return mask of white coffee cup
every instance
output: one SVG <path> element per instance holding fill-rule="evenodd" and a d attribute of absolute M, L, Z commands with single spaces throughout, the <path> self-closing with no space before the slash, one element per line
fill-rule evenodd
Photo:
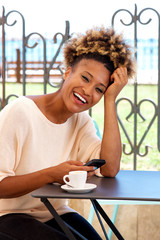
<path fill-rule="evenodd" d="M 84 188 L 85 184 L 86 184 L 87 176 L 87 171 L 71 171 L 70 170 L 69 175 L 65 175 L 63 178 L 64 182 L 68 185 L 74 188 Z M 68 182 L 66 179 L 67 177 L 69 180 Z"/>

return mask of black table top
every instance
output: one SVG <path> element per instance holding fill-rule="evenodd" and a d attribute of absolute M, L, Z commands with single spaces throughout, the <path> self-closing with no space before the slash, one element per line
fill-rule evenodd
<path fill-rule="evenodd" d="M 41 198 L 55 198 L 78 199 L 97 199 L 120 200 L 131 200 L 154 201 L 160 201 L 160 171 L 139 171 L 125 170 L 121 170 L 115 178 L 108 178 L 106 177 L 102 178 L 94 176 L 86 182 L 96 184 L 97 188 L 88 193 L 69 193 L 61 189 L 60 185 L 49 184 L 34 191 L 30 194 L 34 197 Z"/>

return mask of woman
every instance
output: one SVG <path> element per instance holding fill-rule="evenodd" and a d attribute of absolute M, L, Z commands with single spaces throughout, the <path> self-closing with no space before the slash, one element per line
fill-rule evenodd
<path fill-rule="evenodd" d="M 114 177 L 118 172 L 120 167 L 121 151 L 121 143 L 115 107 L 115 100 L 118 94 L 127 83 L 129 77 L 133 76 L 133 62 L 131 58 L 131 52 L 128 45 L 124 41 L 121 35 L 117 35 L 112 29 L 97 28 L 87 31 L 85 35 L 79 35 L 75 38 L 71 38 L 65 45 L 64 50 L 64 58 L 66 66 L 66 70 L 64 74 L 64 81 L 61 87 L 57 92 L 40 96 L 33 96 L 21 97 L 11 103 L 2 110 L 0 114 L 0 162 L 0 233 L 5 239 L 67 239 L 48 211 L 40 201 L 31 197 L 30 192 L 49 183 L 58 183 L 63 184 L 63 176 L 74 170 L 86 170 L 89 178 L 95 174 L 94 167 L 84 166 L 84 163 L 94 158 L 101 158 L 106 160 L 106 164 L 100 168 L 100 172 L 103 176 Z M 67 206 L 66 200 L 51 200 L 54 207 L 64 220 L 76 229 L 88 239 L 96 240 L 101 239 L 92 227 L 77 213 L 72 209 Z M 96 136 L 96 132 L 92 120 L 85 111 L 92 107 L 99 102 L 104 95 L 104 129 L 102 141 Z"/>

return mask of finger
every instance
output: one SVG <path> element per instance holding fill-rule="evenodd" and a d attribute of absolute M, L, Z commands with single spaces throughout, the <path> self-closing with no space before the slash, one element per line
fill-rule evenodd
<path fill-rule="evenodd" d="M 70 170 L 68 171 L 77 171 L 82 170 L 80 171 L 85 171 L 89 172 L 90 171 L 94 171 L 95 169 L 95 167 L 93 166 L 84 166 L 82 162 L 81 164 L 77 163 L 75 165 L 75 161 L 71 162 L 74 164 L 70 164 Z"/>
<path fill-rule="evenodd" d="M 111 82 L 114 83 L 114 82 L 119 80 L 120 78 L 120 74 L 119 76 L 118 72 L 114 72 L 111 77 Z"/>
<path fill-rule="evenodd" d="M 83 166 L 83 163 L 81 161 L 77 161 L 72 160 L 68 161 L 69 164 L 79 166 Z"/>
<path fill-rule="evenodd" d="M 83 170 L 88 172 L 92 171 L 90 172 L 95 171 L 95 167 L 93 166 L 85 166 L 84 165 Z"/>
<path fill-rule="evenodd" d="M 115 82 L 116 80 L 118 84 L 118 82 L 124 84 L 122 85 L 126 85 L 128 81 L 127 69 L 125 68 L 121 68 L 123 67 L 116 69 L 114 74 Z"/>
<path fill-rule="evenodd" d="M 125 73 L 124 75 L 123 71 L 119 70 L 120 71 L 116 71 L 115 73 L 118 78 L 123 79 L 125 77 Z"/>
<path fill-rule="evenodd" d="M 121 68 L 117 68 L 115 71 L 116 74 L 121 78 L 126 78 L 127 76 L 127 68 L 125 67 L 119 67 Z"/>
<path fill-rule="evenodd" d="M 87 180 L 88 179 L 95 175 L 96 172 L 94 171 L 90 171 L 92 172 L 88 172 L 87 176 Z"/>

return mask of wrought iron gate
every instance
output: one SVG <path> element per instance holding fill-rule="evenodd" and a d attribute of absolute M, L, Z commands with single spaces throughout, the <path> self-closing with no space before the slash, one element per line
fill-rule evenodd
<path fill-rule="evenodd" d="M 134 36 L 133 39 L 134 48 L 137 49 L 138 38 L 137 31 L 139 25 L 147 25 L 153 20 L 147 15 L 148 19 L 145 21 L 141 20 L 143 14 L 152 12 L 156 17 L 157 21 L 157 49 L 158 47 L 157 56 L 158 65 L 157 70 L 157 88 L 158 94 L 157 103 L 149 99 L 143 99 L 138 102 L 137 93 L 138 86 L 137 75 L 133 84 L 134 88 L 134 97 L 133 102 L 131 99 L 124 97 L 118 99 L 116 103 L 117 108 L 117 112 L 119 123 L 124 134 L 127 140 L 127 144 L 130 148 L 130 152 L 126 150 L 126 144 L 123 144 L 123 153 L 127 155 L 133 155 L 133 169 L 136 169 L 137 163 L 137 156 L 146 156 L 148 153 L 148 146 L 143 146 L 146 150 L 142 153 L 140 151 L 146 137 L 157 117 L 157 148 L 160 152 L 160 90 L 160 14 L 157 10 L 150 8 L 146 8 L 142 10 L 138 13 L 137 5 L 135 5 L 134 15 L 133 13 L 126 9 L 120 9 L 116 11 L 113 15 L 112 20 L 112 26 L 116 27 L 116 20 L 119 14 L 124 13 L 128 15 L 130 19 L 129 23 L 125 23 L 126 19 L 120 19 L 120 23 L 126 27 L 133 26 L 133 30 L 132 32 Z M 6 25 L 11 27 L 16 24 L 16 20 L 11 23 L 8 23 L 8 19 L 13 13 L 19 15 L 22 21 L 22 67 L 23 65 L 22 73 L 23 95 L 26 95 L 26 55 L 28 48 L 35 48 L 38 44 L 36 41 L 31 47 L 28 42 L 30 38 L 34 35 L 38 36 L 42 40 L 43 44 L 43 93 L 47 93 L 46 87 L 48 83 L 49 84 L 54 87 L 58 87 L 54 83 L 50 81 L 50 72 L 54 66 L 63 44 L 70 36 L 69 29 L 69 23 L 70 22 L 66 21 L 65 32 L 64 34 L 60 33 L 55 34 L 54 39 L 55 44 L 59 35 L 61 36 L 61 41 L 59 42 L 59 46 L 52 60 L 48 66 L 47 63 L 46 48 L 47 50 L 46 39 L 42 35 L 36 32 L 33 32 L 26 36 L 25 29 L 25 20 L 22 14 L 15 10 L 9 12 L 5 15 L 5 8 L 3 7 L 2 17 L 0 19 L 0 24 L 2 28 L 2 98 L 0 99 L 1 107 L 2 108 L 8 103 L 9 99 L 13 96 L 18 97 L 14 93 L 6 97 L 5 87 L 6 83 L 6 48 L 5 29 Z M 137 139 L 137 122 L 139 117 L 144 121 L 146 121 L 141 111 L 141 105 L 146 102 L 152 104 L 154 109 L 154 113 L 152 118 L 149 123 L 149 124 L 145 131 L 140 140 Z M 131 123 L 133 127 L 133 140 L 129 135 L 123 122 L 118 113 L 118 107 L 120 103 L 125 102 L 123 101 L 130 103 L 131 110 L 126 119 L 129 121 L 132 116 L 133 122 Z M 57 69 L 62 74 L 63 72 L 58 64 Z M 137 52 L 135 52 L 135 59 L 137 59 Z"/>

